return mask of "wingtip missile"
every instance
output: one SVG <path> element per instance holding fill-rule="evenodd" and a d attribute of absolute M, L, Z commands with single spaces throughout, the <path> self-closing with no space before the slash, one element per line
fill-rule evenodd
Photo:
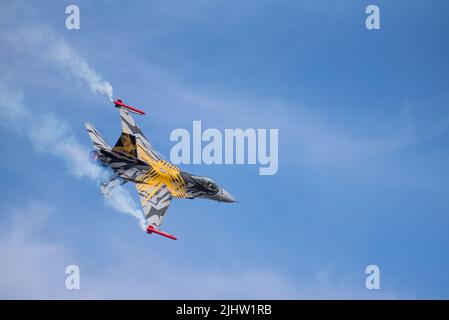
<path fill-rule="evenodd" d="M 121 99 L 116 99 L 118 100 L 113 101 L 115 107 L 118 108 L 124 108 L 133 113 L 140 115 L 145 115 L 145 112 L 134 107 L 124 104 Z"/>
<path fill-rule="evenodd" d="M 155 233 L 171 239 L 173 240 L 177 240 L 178 239 L 174 236 L 170 234 L 157 229 L 150 225 L 147 228 L 147 233 L 150 234 L 154 232 Z"/>

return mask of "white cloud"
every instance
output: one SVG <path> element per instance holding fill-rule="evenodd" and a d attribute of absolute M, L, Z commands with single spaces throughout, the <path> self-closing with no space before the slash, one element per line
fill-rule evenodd
<path fill-rule="evenodd" d="M 47 225 L 59 209 L 43 203 L 32 200 L 18 207 L 2 207 L 3 221 L 0 231 L 0 298 L 40 299 L 232 299 L 396 299 L 397 295 L 388 290 L 370 291 L 365 289 L 363 276 L 356 278 L 336 273 L 332 268 L 325 268 L 314 277 L 304 277 L 308 280 L 294 280 L 287 275 L 262 266 L 254 266 L 248 265 L 217 270 L 204 268 L 200 265 L 190 266 L 174 257 L 165 259 L 156 251 L 111 243 L 109 256 L 121 258 L 112 264 L 105 261 L 92 264 L 84 261 L 90 257 L 83 256 L 83 252 L 74 253 L 69 246 L 56 244 L 44 236 Z M 65 267 L 70 264 L 79 265 L 81 274 L 81 290 L 66 290 L 65 285 Z"/>
<path fill-rule="evenodd" d="M 38 240 L 38 236 L 52 212 L 54 208 L 34 201 L 16 208 L 2 208 L 3 217 L 0 238 L 0 255 L 2 263 L 0 263 L 0 298 L 5 299 L 21 298 L 26 299 L 36 299 L 55 297 L 62 291 L 57 288 L 63 288 L 63 283 L 58 284 L 58 278 L 64 279 L 58 275 L 65 269 L 64 262 L 66 255 L 65 247 L 55 244 Z M 9 224 L 6 219 L 10 219 Z"/>
<path fill-rule="evenodd" d="M 67 265 L 84 261 L 82 256 L 77 256 L 66 246 L 58 245 L 43 237 L 47 223 L 57 209 L 37 201 L 31 201 L 27 204 L 14 208 L 2 208 L 4 218 L 0 232 L 0 256 L 2 260 L 0 267 L 0 298 L 36 299 L 103 298 L 107 299 L 126 298 L 155 298 L 207 298 L 211 299 L 226 298 L 291 298 L 295 291 L 285 277 L 271 271 L 260 268 L 222 272 L 217 272 L 196 268 L 179 270 L 177 261 L 164 261 L 154 253 L 141 256 L 139 248 L 128 248 L 125 253 L 119 245 L 113 248 L 112 256 L 122 257 L 118 263 L 94 266 L 89 269 L 81 268 L 81 289 L 70 291 L 65 288 L 65 269 Z M 129 262 L 134 262 L 138 266 L 150 266 L 150 269 L 134 272 Z M 28 219 L 23 219 L 25 213 Z"/>

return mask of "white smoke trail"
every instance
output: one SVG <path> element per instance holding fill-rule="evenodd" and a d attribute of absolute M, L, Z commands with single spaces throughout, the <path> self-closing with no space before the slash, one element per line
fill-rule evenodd
<path fill-rule="evenodd" d="M 112 102 L 113 88 L 110 82 L 103 80 L 101 76 L 89 65 L 84 55 L 75 49 L 61 36 L 55 32 L 47 25 L 41 22 L 41 17 L 34 11 L 29 4 L 19 2 L 6 5 L 0 4 L 0 40 L 2 47 L 15 54 L 19 54 L 21 59 L 42 63 L 61 72 L 67 77 L 86 83 L 92 93 L 105 95 Z"/>
<path fill-rule="evenodd" d="M 47 58 L 51 61 L 56 62 L 60 68 L 67 72 L 71 75 L 78 79 L 85 81 L 88 85 L 92 93 L 106 95 L 111 102 L 113 101 L 113 87 L 108 81 L 104 81 L 88 64 L 86 60 L 63 40 L 54 36 L 53 41 L 50 41 L 46 47 Z"/>
<path fill-rule="evenodd" d="M 48 115 L 31 116 L 23 101 L 23 94 L 16 90 L 5 88 L 0 82 L 0 124 L 4 127 L 24 136 L 26 136 L 32 144 L 36 151 L 49 154 L 64 161 L 70 174 L 76 177 L 83 177 L 88 178 L 99 185 L 102 173 L 102 169 L 94 164 L 89 160 L 89 149 L 78 142 L 69 125 L 62 119 L 54 115 L 46 114 Z M 128 191 L 120 185 L 113 190 L 110 196 L 105 198 L 107 205 L 119 212 L 130 215 L 137 219 L 141 228 L 145 229 L 145 220 L 142 212 L 135 203 Z"/>
<path fill-rule="evenodd" d="M 106 197 L 105 198 L 108 205 L 117 211 L 131 215 L 139 221 L 139 225 L 142 230 L 146 232 L 146 222 L 143 215 L 142 210 L 138 209 L 135 203 L 131 197 L 127 190 L 120 186 L 116 186 L 111 192 L 110 196 Z"/>
<path fill-rule="evenodd" d="M 69 45 L 65 39 L 43 23 L 40 16 L 29 3 L 18 1 L 7 5 L 0 2 L 0 43 L 2 43 L 0 50 L 7 48 L 6 52 L 13 58 L 40 64 L 46 67 L 53 68 L 67 77 L 86 84 L 92 93 L 106 95 L 112 102 L 113 88 L 110 82 L 104 80 L 88 63 L 86 57 Z M 69 125 L 62 119 L 54 115 L 31 114 L 31 110 L 25 106 L 23 93 L 6 86 L 0 82 L 0 124 L 9 129 L 28 138 L 37 151 L 47 153 L 63 160 L 66 164 L 69 173 L 76 177 L 86 177 L 99 184 L 102 169 L 91 163 L 88 157 L 89 150 L 78 142 Z M 125 188 L 118 185 L 110 197 L 106 199 L 106 203 L 117 211 L 128 214 L 138 219 L 141 226 L 145 223 L 142 214 Z M 12 72 L 8 76 L 14 76 Z"/>

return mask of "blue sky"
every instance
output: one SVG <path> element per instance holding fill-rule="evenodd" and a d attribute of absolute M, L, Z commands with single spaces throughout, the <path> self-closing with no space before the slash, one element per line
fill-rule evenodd
<path fill-rule="evenodd" d="M 319 1 L 277 1 L 237 2 L 203 1 L 140 1 L 127 6 L 109 1 L 77 1 L 81 11 L 81 30 L 65 30 L 65 2 L 35 1 L 0 5 L 0 91 L 2 148 L 0 190 L 3 198 L 0 207 L 0 298 L 364 298 L 449 298 L 449 278 L 447 274 L 449 234 L 449 110 L 449 47 L 447 39 L 449 5 L 444 1 Z M 279 170 L 275 176 L 258 176 L 258 165 L 190 165 L 181 167 L 190 172 L 211 176 L 241 201 L 236 204 L 219 204 L 202 200 L 173 200 L 162 229 L 175 234 L 179 241 L 144 234 L 132 217 L 115 212 L 102 197 L 94 181 L 76 174 L 64 146 L 38 142 L 53 135 L 43 130 L 48 117 L 64 124 L 57 131 L 88 150 L 91 146 L 82 123 L 92 121 L 108 141 L 113 144 L 121 132 L 117 113 L 104 96 L 91 93 L 86 83 L 75 76 L 50 51 L 62 41 L 114 88 L 114 96 L 144 109 L 149 115 L 136 120 L 158 150 L 168 156 L 173 142 L 168 141 L 172 129 L 191 128 L 193 120 L 201 120 L 204 128 L 279 128 Z M 376 263 L 381 269 L 381 290 L 370 291 L 365 288 L 365 266 Z M 381 31 L 365 29 L 365 7 L 371 3 L 381 7 Z M 65 267 L 71 263 L 81 266 L 81 290 L 65 289 Z M 132 186 L 126 188 L 138 202 Z M 20 109 L 26 110 L 27 116 L 21 118 Z"/>

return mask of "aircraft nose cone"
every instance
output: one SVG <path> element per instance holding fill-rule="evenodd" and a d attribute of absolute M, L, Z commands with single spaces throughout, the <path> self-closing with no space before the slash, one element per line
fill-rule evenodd
<path fill-rule="evenodd" d="M 222 189 L 219 195 L 219 201 L 226 202 L 236 202 L 236 200 L 230 193 L 223 189 Z"/>

